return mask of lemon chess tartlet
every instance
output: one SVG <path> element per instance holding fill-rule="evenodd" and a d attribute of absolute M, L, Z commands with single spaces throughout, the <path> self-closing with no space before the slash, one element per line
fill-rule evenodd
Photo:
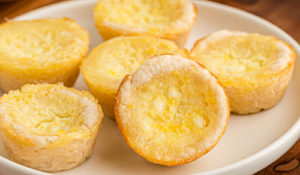
<path fill-rule="evenodd" d="M 154 1 L 148 0 L 99 0 L 94 9 L 94 15 L 96 26 L 99 32 L 104 40 L 121 35 L 148 35 L 166 39 L 173 41 L 181 47 L 183 47 L 187 40 L 191 29 L 195 22 L 197 14 L 197 10 L 194 4 L 188 0 L 158 0 Z"/>
<path fill-rule="evenodd" d="M 29 83 L 53 83 L 62 82 L 67 86 L 72 86 L 76 80 L 79 72 L 79 64 L 86 54 L 88 50 L 89 36 L 86 30 L 81 27 L 73 20 L 66 18 L 48 18 L 46 19 L 42 19 L 22 21 L 12 21 L 0 24 L 0 87 L 6 92 L 12 89 L 18 89 L 23 85 Z"/>
<path fill-rule="evenodd" d="M 148 36 L 120 36 L 107 41 L 94 48 L 90 54 L 83 61 L 80 70 L 90 91 L 97 98 L 101 105 L 105 114 L 114 119 L 114 110 L 113 110 L 115 95 L 120 84 L 125 75 L 134 71 L 150 56 L 168 53 L 175 53 L 186 57 L 188 54 L 186 50 L 178 48 L 176 44 L 168 40 L 156 38 Z"/>
<path fill-rule="evenodd" d="M 13 90 L 4 95 L 0 99 L 0 135 L 5 149 L 9 157 L 16 162 L 35 169 L 51 172 L 70 169 L 81 163 L 91 155 L 97 136 L 99 127 L 103 117 L 102 111 L 95 98 L 86 91 L 79 91 L 72 88 L 67 88 L 60 84 L 37 84 L 35 85 L 25 85 L 19 90 Z"/>
<path fill-rule="evenodd" d="M 149 161 L 153 163 L 171 166 L 187 163 L 196 159 L 206 153 L 214 147 L 223 135 L 228 122 L 228 118 L 230 113 L 229 104 L 224 90 L 213 75 L 206 69 L 195 61 L 178 56 L 172 55 L 161 55 L 148 60 L 133 73 L 126 76 L 122 82 L 116 97 L 115 110 L 116 119 L 119 129 L 128 145 L 136 152 Z"/>
<path fill-rule="evenodd" d="M 295 53 L 292 47 L 285 43 L 271 36 L 266 36 L 255 33 L 249 33 L 238 31 L 221 30 L 197 41 L 192 49 L 190 53 L 191 58 L 198 61 L 209 69 L 215 75 L 225 88 L 225 90 L 229 98 L 231 111 L 238 114 L 243 114 L 254 113 L 271 107 L 280 101 L 285 92 L 292 75 L 295 58 Z"/>

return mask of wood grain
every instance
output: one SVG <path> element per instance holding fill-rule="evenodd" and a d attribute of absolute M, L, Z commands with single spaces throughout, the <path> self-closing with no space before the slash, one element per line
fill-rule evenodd
<path fill-rule="evenodd" d="M 267 20 L 278 26 L 287 32 L 299 42 L 300 42 L 300 0 L 213 0 L 213 1 L 221 3 L 235 7 L 252 13 L 266 19 Z M 257 175 L 300 175 L 300 139 L 286 154 L 285 154 L 280 158 L 270 165 L 256 174 Z M 31 10 L 50 4 L 58 2 L 63 0 L 20 0 L 5 2 L 0 1 L 0 22 L 7 20 Z"/>
<path fill-rule="evenodd" d="M 37 8 L 62 1 L 63 0 L 23 0 L 7 1 L 1 2 L 1 0 L 0 1 L 0 23 L 8 19 L 10 19 L 19 15 Z"/>
<path fill-rule="evenodd" d="M 213 1 L 228 5 L 234 7 L 247 11 L 263 18 L 267 20 L 276 25 L 288 33 L 299 43 L 300 41 L 300 0 L 213 0 Z"/>

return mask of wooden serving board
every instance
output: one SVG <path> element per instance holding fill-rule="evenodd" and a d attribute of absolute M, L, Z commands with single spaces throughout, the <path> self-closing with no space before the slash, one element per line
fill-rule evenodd
<path fill-rule="evenodd" d="M 241 9 L 250 12 L 263 18 L 271 22 L 284 30 L 292 36 L 299 44 L 300 40 L 300 0 L 213 0 L 213 1 L 221 3 Z M 256 174 L 257 175 L 300 175 L 300 139 L 287 153 L 270 165 Z M 0 0 L 0 23 L 19 15 L 34 9 L 54 3 L 62 1 L 62 0 L 19 0 Z"/>

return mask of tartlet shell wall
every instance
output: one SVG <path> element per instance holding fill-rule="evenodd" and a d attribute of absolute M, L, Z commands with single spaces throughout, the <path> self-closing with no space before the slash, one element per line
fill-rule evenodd
<path fill-rule="evenodd" d="M 112 27 L 103 25 L 100 23 L 95 19 L 95 23 L 97 30 L 98 28 L 98 32 L 102 37 L 102 38 L 104 41 L 110 39 L 114 37 L 128 35 L 126 36 L 137 35 L 148 35 L 164 39 L 170 40 L 174 42 L 180 47 L 184 47 L 184 46 L 188 39 L 190 33 L 193 26 L 196 21 L 197 8 L 195 4 L 193 2 L 193 8 L 195 16 L 193 19 L 193 23 L 186 29 L 173 29 L 175 30 L 169 33 L 162 33 L 159 35 L 152 35 L 148 33 L 144 33 L 132 32 L 128 33 L 127 31 L 118 30 L 113 28 Z"/>
<path fill-rule="evenodd" d="M 58 171 L 67 170 L 75 167 L 86 160 L 92 154 L 96 141 L 99 130 L 103 117 L 103 113 L 101 107 L 96 100 L 89 92 L 85 91 L 81 91 L 80 93 L 76 90 L 72 88 L 68 88 L 69 91 L 83 97 L 87 97 L 87 98 L 97 105 L 98 110 L 99 114 L 99 119 L 90 130 L 90 134 L 88 137 L 79 139 L 68 139 L 66 140 L 62 137 L 55 141 L 47 145 L 41 145 L 27 138 L 25 138 L 13 132 L 13 128 L 11 128 L 2 123 L 0 129 L 0 134 L 1 140 L 6 152 L 10 158 L 12 160 L 23 165 L 36 169 L 43 171 L 50 172 L 54 172 Z"/>
<path fill-rule="evenodd" d="M 283 71 L 280 74 L 273 76 L 278 80 L 273 83 L 266 86 L 261 86 L 256 88 L 251 91 L 244 91 L 244 90 L 233 87 L 234 88 L 225 88 L 226 91 L 230 99 L 231 110 L 233 113 L 242 114 L 249 114 L 254 113 L 271 108 L 275 105 L 281 100 L 285 93 L 292 76 L 293 69 L 293 65 L 291 65 L 288 67 Z"/>
<path fill-rule="evenodd" d="M 25 70 L 13 70 L 9 67 L 5 67 L 0 65 L 0 85 L 1 89 L 7 92 L 10 90 L 20 89 L 19 88 L 26 84 L 35 83 L 55 83 L 62 82 L 65 86 L 72 87 L 76 81 L 79 74 L 79 67 L 80 61 L 75 62 L 74 61 L 64 65 L 56 66 L 55 68 L 51 67 L 48 67 L 44 69 L 38 69 L 34 70 L 34 69 L 29 72 Z M 82 56 L 81 60 L 84 57 Z"/>
<path fill-rule="evenodd" d="M 37 67 L 39 66 L 24 67 L 19 67 L 14 65 L 14 63 L 4 64 L 0 64 L 0 87 L 3 91 L 8 92 L 9 90 L 13 90 L 18 89 L 25 84 L 36 83 L 56 83 L 60 82 L 64 83 L 64 85 L 69 87 L 73 86 L 79 74 L 79 65 L 81 64 L 81 60 L 84 58 L 88 51 L 89 39 L 89 33 L 82 27 L 77 24 L 76 29 L 81 31 L 83 35 L 79 37 L 85 37 L 84 45 L 82 46 L 79 54 L 70 59 L 63 61 L 64 62 L 59 61 L 45 64 L 46 66 Z M 76 21 L 65 17 L 63 20 L 71 21 L 76 23 Z M 3 22 L 0 26 L 5 24 Z"/>
<path fill-rule="evenodd" d="M 115 97 L 117 93 L 118 89 L 113 89 L 110 87 L 95 82 L 86 75 L 83 67 L 81 64 L 80 69 L 80 70 L 83 76 L 84 80 L 88 87 L 88 88 L 91 92 L 97 99 L 101 105 L 102 107 L 102 109 L 105 115 L 112 119 L 116 118 L 115 117 L 114 110 Z M 187 49 L 183 48 L 179 48 L 181 53 L 177 53 L 187 58 L 189 58 L 189 55 Z M 150 56 L 149 58 L 151 58 L 159 55 L 152 55 L 154 56 Z"/>
<path fill-rule="evenodd" d="M 104 114 L 110 118 L 113 119 L 115 118 L 114 112 L 113 108 L 114 104 L 115 93 L 111 92 L 111 90 L 108 90 L 99 86 L 95 86 L 92 82 L 89 82 L 86 78 L 85 81 L 89 89 L 95 98 L 99 100 L 97 101 L 100 103 Z"/>
<path fill-rule="evenodd" d="M 231 112 L 238 114 L 249 114 L 254 113 L 271 108 L 275 105 L 281 100 L 285 93 L 292 76 L 296 55 L 293 47 L 286 43 L 282 42 L 285 45 L 290 49 L 291 53 L 290 57 L 292 58 L 292 62 L 289 63 L 288 66 L 278 73 L 273 75 L 272 79 L 274 78 L 278 80 L 270 84 L 264 85 L 260 85 L 254 89 L 249 90 L 242 87 L 234 87 L 236 86 L 228 87 L 224 87 L 225 91 L 227 94 L 229 99 Z M 197 49 L 197 45 L 207 38 L 208 36 L 201 38 L 195 42 L 193 47 L 190 52 L 191 53 Z M 192 56 L 191 59 L 196 60 Z"/>
<path fill-rule="evenodd" d="M 71 169 L 77 166 L 88 158 L 91 154 L 94 148 L 96 140 L 98 134 L 99 126 L 96 126 L 92 134 L 88 139 L 76 140 L 73 141 L 64 145 L 58 146 L 54 146 L 49 148 L 45 148 L 37 146 L 17 143 L 7 137 L 5 133 L 0 129 L 0 135 L 5 149 L 10 159 L 25 166 L 29 167 L 43 171 L 49 172 L 53 172 Z"/>
<path fill-rule="evenodd" d="M 228 124 L 230 113 L 230 107 L 228 98 L 227 98 L 226 99 L 227 114 L 227 118 L 225 126 L 222 132 L 219 136 L 215 143 L 209 147 L 209 148 L 204 151 L 201 152 L 201 153 L 183 160 L 178 161 L 159 161 L 149 157 L 146 156 L 148 155 L 143 154 L 143 152 L 138 149 L 133 145 L 131 145 L 127 138 L 125 134 L 124 128 L 122 126 L 120 118 L 122 118 L 121 117 L 118 111 L 118 107 L 120 103 L 120 96 L 122 96 L 122 91 L 121 91 L 123 84 L 127 81 L 131 81 L 132 75 L 133 74 L 127 74 L 123 79 L 118 89 L 118 91 L 115 98 L 114 111 L 115 115 L 115 119 L 119 130 L 125 141 L 129 147 L 142 157 L 146 159 L 148 161 L 152 163 L 157 164 L 168 166 L 175 166 L 185 164 L 193 161 L 204 155 L 214 148 L 220 140 L 224 134 L 226 130 L 226 127 Z M 209 72 L 211 76 L 213 76 L 217 81 L 218 85 L 222 87 L 222 85 L 221 84 L 211 72 Z M 197 65 L 205 69 L 206 69 L 203 65 L 196 61 Z M 222 88 L 225 95 L 227 97 L 225 90 Z"/>
<path fill-rule="evenodd" d="M 147 35 L 152 36 L 154 35 L 152 35 L 145 33 L 129 33 L 131 34 L 126 33 L 122 33 L 122 31 L 116 30 L 110 28 L 105 26 L 100 26 L 102 27 L 98 27 L 98 31 L 104 41 L 108 40 L 115 37 L 122 36 L 132 36 Z M 161 36 L 153 36 L 160 38 L 170 40 L 174 42 L 180 47 L 184 47 L 186 42 L 187 42 L 192 26 L 188 30 L 180 32 L 179 32 L 176 34 L 166 34 Z"/>

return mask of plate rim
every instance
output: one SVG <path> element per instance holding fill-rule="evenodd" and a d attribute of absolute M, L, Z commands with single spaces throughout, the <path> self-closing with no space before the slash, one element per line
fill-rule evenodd
<path fill-rule="evenodd" d="M 286 132 L 277 139 L 267 146 L 255 153 L 241 160 L 236 161 L 227 165 L 212 170 L 196 173 L 193 174 L 198 175 L 214 175 L 227 173 L 231 173 L 249 165 L 254 164 L 264 157 L 271 154 L 278 149 L 283 145 L 285 145 L 286 149 L 281 150 L 281 152 L 272 159 L 264 161 L 268 165 L 285 153 L 300 137 L 300 115 L 298 118 Z M 300 52 L 300 47 L 296 40 L 284 31 L 275 25 L 261 17 L 255 15 L 246 11 L 242 10 L 226 5 L 215 2 L 204 0 L 191 0 L 196 4 L 204 6 L 222 11 L 243 17 L 259 23 L 266 27 L 270 28 L 287 40 L 294 48 L 297 56 L 299 56 Z M 51 8 L 56 8 L 56 10 L 63 9 L 64 6 L 68 6 L 69 8 L 76 7 L 81 4 L 85 5 L 90 4 L 97 2 L 96 0 L 75 0 L 69 1 L 60 2 L 38 8 L 15 17 L 11 20 L 17 20 L 28 15 L 32 15 L 37 12 Z M 2 165 L 21 172 L 33 174 L 47 175 L 51 174 L 44 172 L 40 171 L 24 166 L 4 157 L 0 155 L 0 164 Z M 253 171 L 254 172 L 258 171 L 265 167 L 263 164 L 262 166 Z"/>

